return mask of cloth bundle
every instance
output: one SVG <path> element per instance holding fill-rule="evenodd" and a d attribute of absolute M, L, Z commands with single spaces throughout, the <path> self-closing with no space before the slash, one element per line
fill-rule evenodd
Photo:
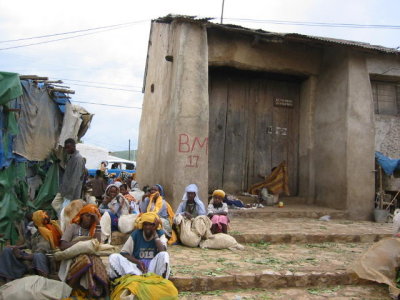
<path fill-rule="evenodd" d="M 227 234 L 222 233 L 218 233 L 218 234 L 213 235 L 207 239 L 200 242 L 200 248 L 219 249 L 239 250 L 243 250 L 244 246 L 238 243 L 235 239 L 235 238 Z"/>

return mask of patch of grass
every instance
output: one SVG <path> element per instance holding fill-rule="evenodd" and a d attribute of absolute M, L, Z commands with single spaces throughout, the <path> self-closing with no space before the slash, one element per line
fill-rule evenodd
<path fill-rule="evenodd" d="M 243 234 L 239 231 L 229 231 L 229 234 L 232 235 L 236 235 Z"/>
<path fill-rule="evenodd" d="M 334 293 L 342 288 L 340 287 L 342 286 L 337 286 L 333 288 L 311 288 L 307 289 L 308 293 L 313 295 L 330 294 Z"/>
<path fill-rule="evenodd" d="M 271 244 L 271 243 L 263 241 L 261 241 L 257 243 L 249 243 L 248 245 L 252 247 L 258 248 L 259 249 L 263 249 L 268 248 Z"/>
<path fill-rule="evenodd" d="M 327 230 L 328 228 L 325 226 L 319 226 L 320 230 L 321 229 Z"/>
<path fill-rule="evenodd" d="M 228 259 L 224 258 L 218 258 L 217 257 L 216 262 L 222 263 L 226 261 Z"/>

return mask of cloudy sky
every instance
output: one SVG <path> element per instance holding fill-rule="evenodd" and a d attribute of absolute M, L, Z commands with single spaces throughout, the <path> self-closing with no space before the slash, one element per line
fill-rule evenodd
<path fill-rule="evenodd" d="M 76 91 L 72 101 L 89 102 L 110 105 L 117 105 L 138 108 L 129 108 L 81 103 L 86 109 L 95 114 L 94 120 L 90 129 L 84 138 L 84 142 L 104 147 L 112 151 L 127 150 L 129 138 L 132 142 L 132 148 L 136 150 L 143 95 L 141 91 L 150 25 L 150 20 L 170 13 L 212 17 L 220 18 L 222 0 L 150 0 L 144 1 L 122 0 L 107 1 L 99 0 L 70 1 L 64 2 L 44 0 L 40 1 L 0 0 L 0 70 L 5 71 L 46 76 L 52 79 L 63 79 L 66 84 Z M 316 22 L 342 24 L 385 25 L 400 25 L 399 15 L 400 7 L 400 0 L 229 0 L 225 0 L 224 22 L 237 24 L 251 28 L 261 28 L 268 31 L 293 32 L 361 41 L 395 48 L 400 46 L 400 28 L 362 28 L 277 24 L 270 21 Z M 130 22 L 126 25 L 25 40 L 5 42 L 11 40 L 76 31 Z M 4 49 L 39 42 L 47 42 L 42 44 L 9 49 Z M 63 39 L 48 44 L 47 40 Z"/>

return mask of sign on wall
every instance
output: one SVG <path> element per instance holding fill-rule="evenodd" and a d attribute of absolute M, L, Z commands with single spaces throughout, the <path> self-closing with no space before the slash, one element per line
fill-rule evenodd
<path fill-rule="evenodd" d="M 274 102 L 273 100 L 274 106 L 281 107 L 293 108 L 293 100 L 288 99 L 274 98 Z"/>

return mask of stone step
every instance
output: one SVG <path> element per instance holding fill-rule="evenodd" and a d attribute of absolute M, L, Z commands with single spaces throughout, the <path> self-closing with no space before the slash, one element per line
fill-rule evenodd
<path fill-rule="evenodd" d="M 251 288 L 235 289 L 230 291 L 222 290 L 195 292 L 180 292 L 179 299 L 184 300 L 190 300 L 194 299 L 199 300 L 229 299 L 229 300 L 242 299 L 261 299 L 278 300 L 289 299 L 316 300 L 327 299 L 365 299 L 388 300 L 392 299 L 389 294 L 386 286 L 378 284 L 368 284 L 366 285 L 339 285 L 320 287 L 310 287 L 306 288 L 302 287 L 286 287 L 277 289 L 269 288 L 265 289 L 259 288 L 249 289 Z"/>
<path fill-rule="evenodd" d="M 198 276 L 194 278 L 179 276 L 174 276 L 170 278 L 178 290 L 182 292 L 187 291 L 195 292 L 202 291 L 229 290 L 244 288 L 266 288 L 270 289 L 274 288 L 301 287 L 324 287 L 338 285 L 348 285 L 369 284 L 368 281 L 360 279 L 354 274 L 346 271 L 324 272 L 292 272 L 288 270 L 283 272 L 271 271 L 264 271 L 257 273 L 248 272 L 235 275 Z"/>
<path fill-rule="evenodd" d="M 335 219 L 348 219 L 348 213 L 344 211 L 311 205 L 297 204 L 288 204 L 281 208 L 274 206 L 266 206 L 262 208 L 230 209 L 228 214 L 233 217 L 238 216 L 238 217 L 255 218 L 319 218 L 323 216 L 328 215 Z"/>
<path fill-rule="evenodd" d="M 305 218 L 267 218 L 251 219 L 243 217 L 232 217 L 229 228 L 229 233 L 236 238 L 239 243 L 256 243 L 262 241 L 272 243 L 316 243 L 329 242 L 344 243 L 375 242 L 386 237 L 392 236 L 392 224 L 386 223 L 379 223 L 364 221 L 354 221 L 338 219 L 332 219 L 329 221 L 321 221 L 317 219 Z"/>
<path fill-rule="evenodd" d="M 298 204 L 303 205 L 307 204 L 307 199 L 304 197 L 293 196 L 289 197 L 285 196 L 280 196 L 278 201 L 282 201 L 285 205 L 294 205 Z M 235 197 L 242 201 L 243 203 L 248 204 L 258 203 L 259 201 L 259 199 L 254 197 L 241 195 L 237 195 L 233 196 Z"/>
<path fill-rule="evenodd" d="M 324 234 L 301 234 L 297 233 L 295 234 L 230 234 L 240 243 L 253 243 L 266 242 L 275 244 L 284 243 L 324 243 L 328 242 L 337 243 L 369 243 L 376 242 L 384 238 L 393 236 L 390 234 Z"/>
<path fill-rule="evenodd" d="M 298 287 L 359 284 L 364 283 L 349 270 L 349 266 L 365 251 L 373 244 L 367 243 L 321 243 L 299 244 L 271 244 L 262 242 L 255 244 L 246 244 L 243 251 L 218 250 L 194 248 L 179 246 L 171 246 L 168 250 L 170 254 L 172 269 L 173 273 L 171 279 L 180 291 L 207 291 L 243 288 L 265 288 Z"/>

